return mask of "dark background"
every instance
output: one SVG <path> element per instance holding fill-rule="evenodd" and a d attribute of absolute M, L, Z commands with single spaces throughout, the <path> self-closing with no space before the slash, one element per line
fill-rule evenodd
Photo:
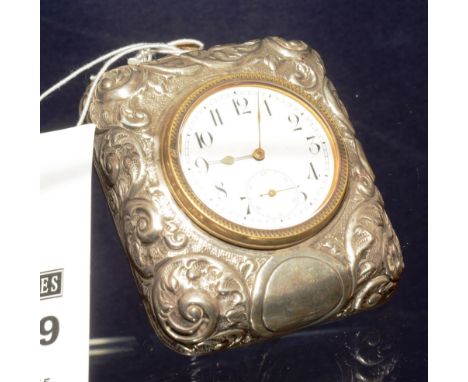
<path fill-rule="evenodd" d="M 403 381 L 427 381 L 427 5 L 425 1 L 352 1 L 342 0 L 306 1 L 103 1 L 89 0 L 71 1 L 41 0 L 41 92 L 76 68 L 106 52 L 127 44 L 144 41 L 167 41 L 183 37 L 202 39 L 207 47 L 217 44 L 245 41 L 271 35 L 303 40 L 320 53 L 325 63 L 328 73 L 345 105 L 377 178 L 376 182 L 384 198 L 388 214 L 400 239 L 406 266 L 401 285 L 393 299 L 384 307 L 342 321 L 304 330 L 284 338 L 205 357 L 187 358 L 166 349 L 152 334 L 96 177 L 93 184 L 91 338 L 124 337 L 117 345 L 99 347 L 115 353 L 90 357 L 90 377 L 92 381 Z M 91 72 L 82 76 L 43 102 L 41 106 L 41 132 L 73 126 L 78 117 L 78 104 Z"/>

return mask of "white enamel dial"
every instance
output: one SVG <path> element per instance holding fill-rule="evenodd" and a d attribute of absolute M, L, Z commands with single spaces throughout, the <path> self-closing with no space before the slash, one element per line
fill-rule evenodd
<path fill-rule="evenodd" d="M 242 84 L 228 86 L 204 96 L 189 110 L 179 130 L 179 152 L 181 169 L 194 194 L 210 209 L 223 218 L 237 224 L 254 229 L 274 230 L 291 227 L 302 223 L 314 216 L 330 195 L 334 177 L 335 165 L 331 141 L 322 119 L 297 97 L 276 87 L 259 84 Z"/>

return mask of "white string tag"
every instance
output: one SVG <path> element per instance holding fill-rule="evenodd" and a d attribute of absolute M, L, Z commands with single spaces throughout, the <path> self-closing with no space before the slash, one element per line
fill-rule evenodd
<path fill-rule="evenodd" d="M 40 277 L 40 344 L 39 361 L 41 382 L 70 381 L 88 381 L 89 353 L 90 266 L 91 194 L 92 157 L 95 125 L 89 124 L 79 128 L 65 129 L 40 135 L 41 165 L 41 239 L 39 251 Z M 41 101 L 80 74 L 100 63 L 104 62 L 98 73 L 93 77 L 90 89 L 84 103 L 77 126 L 82 125 L 88 111 L 95 88 L 107 69 L 120 59 L 137 51 L 137 55 L 129 59 L 129 64 L 136 65 L 151 60 L 155 54 L 169 54 L 178 55 L 194 49 L 202 49 L 203 45 L 200 41 L 191 39 L 181 39 L 166 43 L 140 43 L 122 47 L 104 55 L 79 68 L 41 94 Z"/>
<path fill-rule="evenodd" d="M 40 237 L 38 262 L 40 269 L 40 297 L 39 310 L 40 330 L 39 373 L 40 381 L 86 381 L 88 377 L 89 347 L 90 272 L 91 191 L 92 153 L 95 125 L 89 124 L 81 127 L 61 130 L 40 135 L 40 162 L 41 166 L 40 209 Z"/>
<path fill-rule="evenodd" d="M 151 60 L 155 54 L 166 54 L 179 55 L 195 49 L 203 49 L 204 45 L 201 41 L 193 39 L 179 39 L 166 43 L 137 43 L 120 48 L 106 54 L 84 65 L 42 93 L 40 97 L 41 102 L 48 96 L 76 77 L 83 72 L 93 67 L 102 62 L 104 63 L 98 73 L 93 77 L 91 86 L 89 90 L 88 95 L 84 101 L 83 106 L 77 126 L 83 124 L 93 97 L 94 91 L 99 81 L 109 67 L 120 59 L 134 52 L 138 52 L 138 54 L 128 60 L 129 64 L 137 64 Z"/>

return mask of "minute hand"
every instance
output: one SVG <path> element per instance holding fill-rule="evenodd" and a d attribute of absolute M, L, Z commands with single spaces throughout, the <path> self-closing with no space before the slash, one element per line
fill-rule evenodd
<path fill-rule="evenodd" d="M 252 155 L 254 159 L 258 160 L 259 161 L 263 160 L 265 157 L 265 153 L 262 147 L 261 136 L 261 115 L 259 97 L 259 92 L 257 92 L 257 115 L 258 135 L 258 146 L 254 151 Z"/>

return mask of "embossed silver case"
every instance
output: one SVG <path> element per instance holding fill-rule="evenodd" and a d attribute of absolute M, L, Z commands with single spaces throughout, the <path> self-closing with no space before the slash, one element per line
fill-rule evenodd
<path fill-rule="evenodd" d="M 119 235 L 126 252 L 152 326 L 165 344 L 174 350 L 187 355 L 195 355 L 233 347 L 287 333 L 305 326 L 339 318 L 373 307 L 387 300 L 395 289 L 403 268 L 400 246 L 383 207 L 382 197 L 374 184 L 374 176 L 350 122 L 347 113 L 325 71 L 323 63 L 318 53 L 300 41 L 286 41 L 274 36 L 237 45 L 224 45 L 135 65 L 124 66 L 107 72 L 97 86 L 87 119 L 97 125 L 94 149 L 94 162 Z M 204 231 L 184 214 L 171 195 L 162 172 L 160 157 L 160 138 L 175 110 L 190 92 L 216 77 L 241 72 L 264 73 L 288 81 L 304 90 L 335 117 L 349 157 L 349 176 L 346 193 L 338 211 L 329 223 L 314 236 L 297 245 L 278 250 L 258 250 L 239 247 L 220 240 Z"/>

